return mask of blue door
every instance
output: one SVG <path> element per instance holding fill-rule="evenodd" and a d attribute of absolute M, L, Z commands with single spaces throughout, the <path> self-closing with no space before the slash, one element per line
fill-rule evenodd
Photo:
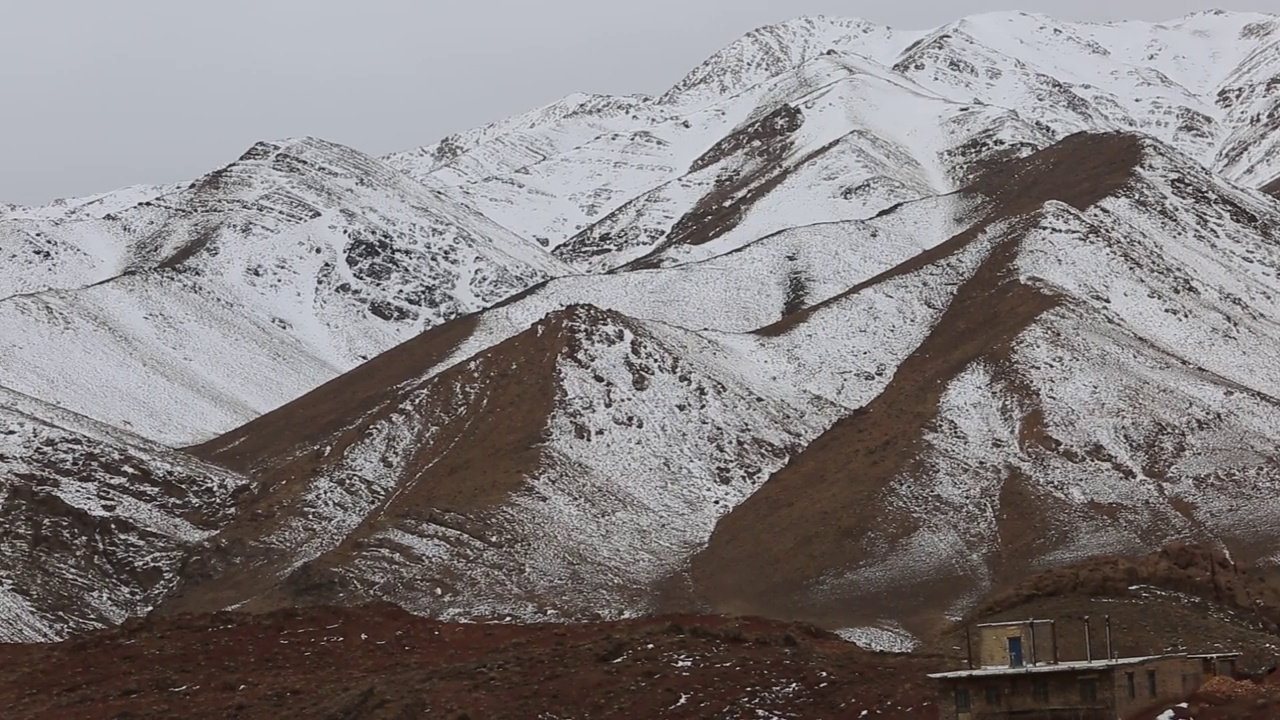
<path fill-rule="evenodd" d="M 1024 664 L 1022 650 L 1022 637 L 1008 637 L 1008 654 L 1011 667 L 1022 667 Z"/>

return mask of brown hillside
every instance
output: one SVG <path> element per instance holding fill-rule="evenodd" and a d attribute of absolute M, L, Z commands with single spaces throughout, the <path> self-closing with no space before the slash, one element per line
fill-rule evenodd
<path fill-rule="evenodd" d="M 1237 565 L 1222 550 L 1198 544 L 1173 543 L 1150 555 L 1133 557 L 1101 557 L 1047 570 L 1017 583 L 1013 588 L 993 593 L 973 613 L 979 617 L 1011 609 L 1037 598 L 1072 596 L 1099 597 L 1131 597 L 1136 595 L 1135 586 L 1149 586 L 1193 596 L 1231 610 L 1245 613 L 1271 632 L 1280 631 L 1280 586 L 1274 585 L 1267 569 Z"/>

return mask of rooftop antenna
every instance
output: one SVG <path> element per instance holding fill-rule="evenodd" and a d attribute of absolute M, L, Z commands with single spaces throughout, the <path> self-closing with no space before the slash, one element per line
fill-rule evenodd
<path fill-rule="evenodd" d="M 1114 659 L 1115 657 L 1112 644 L 1111 621 L 1109 614 L 1104 616 L 1107 654 L 1108 659 Z"/>

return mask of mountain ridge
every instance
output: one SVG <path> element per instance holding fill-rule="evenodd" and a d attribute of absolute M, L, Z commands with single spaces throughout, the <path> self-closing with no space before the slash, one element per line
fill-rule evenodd
<path fill-rule="evenodd" d="M 1280 164 L 1272 89 L 1280 82 L 1280 22 L 1273 16 L 1203 13 L 1169 23 L 1072 24 L 1026 13 L 994 13 L 905 34 L 859 21 L 806 18 L 761 29 L 720 50 L 660 97 L 580 95 L 421 148 L 378 158 L 315 137 L 263 142 L 196 181 L 0 211 L 0 520 L 0 563 L 18 582 L 0 587 L 0 639 L 54 639 L 149 612 L 157 615 L 388 601 L 435 618 L 529 622 L 616 619 L 668 612 L 762 613 L 907 647 L 922 646 L 997 590 L 1095 554 L 1151 552 L 1174 540 L 1216 543 L 1249 563 L 1280 564 L 1275 521 L 1280 413 Z"/>

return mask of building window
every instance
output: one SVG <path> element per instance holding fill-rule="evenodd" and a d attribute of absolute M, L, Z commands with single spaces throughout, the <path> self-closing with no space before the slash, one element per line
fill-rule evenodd
<path fill-rule="evenodd" d="M 1089 678 L 1080 680 L 1080 696 L 1082 702 L 1093 703 L 1097 701 L 1098 684 L 1096 679 Z"/>
<path fill-rule="evenodd" d="M 1147 677 L 1149 696 L 1153 698 L 1157 697 L 1157 675 L 1155 670 L 1149 670 L 1147 673 Z"/>
<path fill-rule="evenodd" d="M 1126 672 L 1127 686 L 1128 699 L 1136 699 L 1136 689 L 1135 672 Z"/>
<path fill-rule="evenodd" d="M 986 688 L 986 703 L 990 706 L 999 706 L 1001 703 L 1001 691 L 999 685 L 988 685 Z"/>
<path fill-rule="evenodd" d="M 957 689 L 955 692 L 955 703 L 957 712 L 966 713 L 970 711 L 971 707 L 971 702 L 969 690 L 965 689 Z"/>
<path fill-rule="evenodd" d="M 1034 700 L 1041 703 L 1045 703 L 1049 702 L 1049 686 L 1047 681 L 1043 679 L 1038 678 L 1033 681 L 1033 696 Z"/>

